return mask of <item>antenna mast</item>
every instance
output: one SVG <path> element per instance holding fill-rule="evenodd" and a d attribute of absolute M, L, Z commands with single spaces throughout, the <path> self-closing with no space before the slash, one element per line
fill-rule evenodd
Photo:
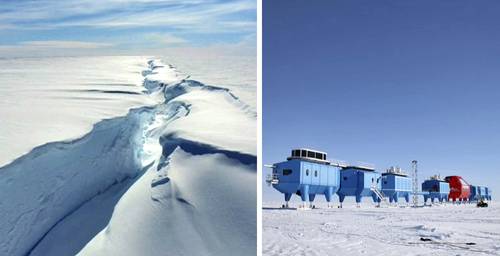
<path fill-rule="evenodd" d="M 413 160 L 412 162 L 413 176 L 413 207 L 417 207 L 418 205 L 418 175 L 417 160 Z"/>

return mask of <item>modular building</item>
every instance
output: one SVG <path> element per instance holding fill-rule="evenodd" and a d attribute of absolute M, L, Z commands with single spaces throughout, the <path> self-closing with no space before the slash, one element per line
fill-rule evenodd
<path fill-rule="evenodd" d="M 340 188 L 337 193 L 341 204 L 341 206 L 346 196 L 354 196 L 357 204 L 361 202 L 362 197 L 372 197 L 374 202 L 380 202 L 380 199 L 376 192 L 381 190 L 381 175 L 372 168 L 355 166 L 349 166 L 341 169 L 340 173 Z"/>
<path fill-rule="evenodd" d="M 486 187 L 484 187 L 485 190 L 484 199 L 491 201 L 492 200 L 491 197 L 492 190 L 490 188 Z"/>
<path fill-rule="evenodd" d="M 409 198 L 413 188 L 412 181 L 410 177 L 406 174 L 398 167 L 392 167 L 382 174 L 382 181 L 381 185 L 382 191 L 385 196 L 389 198 L 389 203 L 396 202 L 397 204 L 399 198 L 403 197 L 408 204 L 409 202 Z"/>
<path fill-rule="evenodd" d="M 346 164 L 328 162 L 326 152 L 301 148 L 292 150 L 291 155 L 284 161 L 268 166 L 272 168 L 272 174 L 267 177 L 267 182 L 284 195 L 285 203 L 282 207 L 287 207 L 293 194 L 300 196 L 304 209 L 309 202 L 309 207 L 314 208 L 313 203 L 317 194 L 324 195 L 329 207 L 333 195 L 338 194 L 341 208 L 346 196 L 355 197 L 355 201 L 359 205 L 363 197 L 371 197 L 373 202 L 380 203 L 388 198 L 390 203 L 396 202 L 403 197 L 408 204 L 410 197 L 413 192 L 413 180 L 399 168 L 392 167 L 382 174 L 369 167 L 363 166 L 350 166 Z M 440 202 L 452 200 L 461 202 L 483 200 L 491 200 L 492 191 L 487 187 L 468 184 L 461 176 L 448 176 L 444 180 L 436 175 L 422 182 L 422 191 L 415 194 L 424 196 L 424 201 L 426 205 L 429 198 L 433 204 L 436 199 Z"/>
<path fill-rule="evenodd" d="M 481 200 L 487 200 L 487 199 L 486 196 L 487 198 L 486 188 L 485 186 L 477 186 L 478 199 Z"/>
<path fill-rule="evenodd" d="M 470 186 L 462 177 L 458 176 L 448 176 L 444 179 L 449 183 L 450 191 L 448 198 L 454 202 L 456 201 L 460 201 L 460 202 L 469 200 L 470 194 Z"/>
<path fill-rule="evenodd" d="M 481 199 L 480 186 L 470 185 L 470 190 L 469 201 L 476 201 Z"/>
<path fill-rule="evenodd" d="M 285 202 L 284 207 L 288 207 L 288 202 L 293 194 L 300 196 L 305 207 L 306 202 L 310 203 L 314 201 L 316 195 L 320 194 L 325 196 L 327 202 L 331 201 L 333 195 L 338 191 L 340 184 L 340 167 L 333 165 L 326 160 L 326 153 L 307 149 L 293 149 L 291 155 L 286 161 L 274 164 L 272 167 L 273 171 L 272 176 L 268 178 L 268 182 L 272 184 L 275 189 L 284 194 Z"/>
<path fill-rule="evenodd" d="M 447 201 L 450 190 L 449 185 L 446 181 L 441 179 L 438 175 L 434 175 L 430 179 L 426 180 L 422 183 L 422 190 L 424 197 L 424 203 L 427 203 L 427 199 L 431 199 L 432 204 L 436 198 L 440 202 Z"/>

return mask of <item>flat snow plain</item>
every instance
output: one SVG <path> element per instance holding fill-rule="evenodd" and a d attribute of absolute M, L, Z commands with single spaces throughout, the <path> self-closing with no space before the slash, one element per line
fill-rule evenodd
<path fill-rule="evenodd" d="M 346 205 L 342 209 L 334 208 L 328 208 L 322 203 L 316 203 L 317 209 L 305 211 L 290 209 L 280 209 L 281 202 L 263 202 L 263 255 L 405 255 L 500 255 L 500 206 L 494 202 L 490 204 L 490 208 L 477 208 L 473 205 L 435 205 L 431 207 L 419 208 L 402 208 L 396 207 L 376 208 L 370 203 L 363 203 L 360 208 L 356 208 L 354 204 Z M 432 239 L 432 241 L 420 241 L 420 237 Z M 468 245 L 464 243 L 476 243 L 476 245 Z"/>

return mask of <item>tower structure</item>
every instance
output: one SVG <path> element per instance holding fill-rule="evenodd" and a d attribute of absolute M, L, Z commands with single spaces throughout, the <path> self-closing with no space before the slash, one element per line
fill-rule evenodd
<path fill-rule="evenodd" d="M 413 176 L 412 178 L 413 182 L 413 207 L 417 207 L 418 205 L 418 169 L 417 160 L 413 160 L 412 162 Z"/>

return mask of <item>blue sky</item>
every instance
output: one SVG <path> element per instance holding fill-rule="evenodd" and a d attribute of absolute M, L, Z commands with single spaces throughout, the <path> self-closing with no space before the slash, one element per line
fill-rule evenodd
<path fill-rule="evenodd" d="M 52 1 L 48 0 L 34 1 L 1 0 L 0 5 L 0 56 L 9 56 L 17 53 L 22 55 L 81 54 L 134 54 L 167 49 L 171 50 L 197 48 L 240 48 L 255 49 L 256 27 L 256 1 L 248 0 L 223 1 L 215 0 L 188 0 L 184 1 L 164 0 L 120 0 L 98 1 Z"/>
<path fill-rule="evenodd" d="M 395 164 L 409 170 L 411 159 L 419 160 L 420 181 L 436 172 L 444 175 L 460 174 L 471 183 L 488 185 L 500 194 L 500 61 L 500 1 L 315 1 L 315 5 L 307 1 L 293 1 L 277 0 L 263 2 L 263 162 L 267 164 L 284 160 L 293 147 L 310 147 L 328 152 L 330 158 L 353 162 L 359 161 L 373 164 L 381 171 Z M 264 185 L 264 199 L 281 199 L 281 194 Z M 271 170 L 265 168 L 264 176 Z"/>

